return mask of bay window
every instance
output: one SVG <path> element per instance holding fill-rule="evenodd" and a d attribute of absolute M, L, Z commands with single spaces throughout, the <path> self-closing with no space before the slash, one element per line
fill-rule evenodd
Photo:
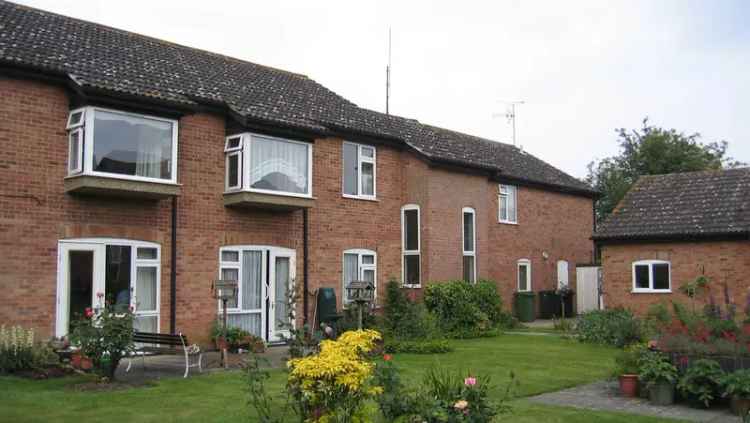
<path fill-rule="evenodd" d="M 475 227 L 475 211 L 471 208 L 463 208 L 462 213 L 462 235 L 463 279 L 468 282 L 476 282 L 476 242 L 475 238 L 476 234 Z"/>
<path fill-rule="evenodd" d="M 402 274 L 404 286 L 411 287 L 419 287 L 421 275 L 420 262 L 420 209 L 418 205 L 405 205 L 401 211 L 402 239 Z"/>
<path fill-rule="evenodd" d="M 375 288 L 375 292 L 377 292 L 376 263 L 376 254 L 373 250 L 357 249 L 344 250 L 343 261 L 343 291 L 342 298 L 345 305 L 351 302 L 349 297 L 347 288 L 352 281 L 364 281 L 371 282 Z"/>
<path fill-rule="evenodd" d="M 73 176 L 81 174 L 142 181 L 172 183 L 176 183 L 177 160 L 177 121 L 163 118 L 93 107 L 84 107 L 70 112 L 67 123 L 68 135 L 68 175 Z"/>
<path fill-rule="evenodd" d="M 373 199 L 376 197 L 375 154 L 375 148 L 371 146 L 357 144 L 348 142 L 344 142 L 342 147 L 343 177 L 343 195 L 349 197 L 369 199 Z"/>
<path fill-rule="evenodd" d="M 312 197 L 311 183 L 312 177 L 312 145 L 306 142 L 302 142 L 256 134 L 245 133 L 231 136 L 226 138 L 225 148 L 226 166 L 225 185 L 226 191 L 245 191 L 305 197 Z"/>
<path fill-rule="evenodd" d="M 634 262 L 632 266 L 633 292 L 640 293 L 646 293 L 671 292 L 671 266 L 670 262 L 661 260 L 642 260 Z"/>

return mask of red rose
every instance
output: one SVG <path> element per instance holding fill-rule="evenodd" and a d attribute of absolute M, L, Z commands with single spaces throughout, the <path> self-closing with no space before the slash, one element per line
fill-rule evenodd
<path fill-rule="evenodd" d="M 94 314 L 93 310 L 89 307 L 88 306 L 85 310 L 85 317 L 90 318 L 94 315 Z"/>
<path fill-rule="evenodd" d="M 391 356 L 393 355 L 388 354 L 384 354 L 383 356 L 383 360 L 386 361 L 391 361 L 393 357 Z"/>

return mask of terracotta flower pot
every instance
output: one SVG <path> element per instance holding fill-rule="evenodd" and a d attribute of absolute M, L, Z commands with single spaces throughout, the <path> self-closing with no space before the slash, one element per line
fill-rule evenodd
<path fill-rule="evenodd" d="M 746 416 L 750 410 L 750 398 L 745 398 L 736 396 L 732 396 L 730 402 L 730 408 L 733 413 L 739 416 Z"/>
<path fill-rule="evenodd" d="M 93 368 L 93 363 L 91 359 L 85 356 L 79 352 L 75 352 L 71 357 L 71 365 L 76 368 L 83 370 L 89 370 Z"/>
<path fill-rule="evenodd" d="M 261 341 L 257 341 L 253 343 L 251 343 L 251 348 L 254 354 L 255 353 L 264 353 L 265 351 L 265 344 Z"/>
<path fill-rule="evenodd" d="M 619 381 L 620 391 L 623 396 L 628 397 L 634 397 L 637 395 L 638 379 L 638 375 L 632 374 L 625 374 L 619 376 Z"/>

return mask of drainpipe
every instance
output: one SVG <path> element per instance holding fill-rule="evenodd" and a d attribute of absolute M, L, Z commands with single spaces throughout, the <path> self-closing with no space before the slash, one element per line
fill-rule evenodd
<path fill-rule="evenodd" d="M 171 254 L 170 291 L 170 333 L 175 335 L 176 329 L 176 270 L 177 262 L 176 258 L 177 252 L 177 196 L 172 196 L 171 221 Z"/>
<path fill-rule="evenodd" d="M 303 325 L 307 325 L 308 321 L 308 286 L 309 264 L 308 258 L 309 246 L 309 223 L 308 210 L 306 207 L 303 211 L 303 288 Z"/>

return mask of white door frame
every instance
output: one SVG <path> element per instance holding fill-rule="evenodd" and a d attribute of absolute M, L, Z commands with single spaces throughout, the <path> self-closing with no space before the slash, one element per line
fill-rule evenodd
<path fill-rule="evenodd" d="M 66 336 L 69 331 L 69 302 L 70 286 L 68 278 L 70 273 L 69 264 L 69 251 L 94 251 L 94 268 L 92 278 L 92 308 L 103 306 L 104 298 L 97 298 L 97 292 L 106 294 L 106 246 L 126 246 L 131 248 L 131 259 L 130 304 L 136 317 L 156 317 L 157 332 L 160 326 L 161 272 L 161 248 L 159 244 L 150 242 L 111 238 L 83 238 L 79 239 L 58 240 L 58 261 L 55 333 L 56 337 Z M 136 303 L 137 295 L 137 267 L 156 267 L 156 289 L 155 310 L 142 312 L 137 310 Z M 143 248 L 155 248 L 157 253 L 156 259 L 137 259 L 138 247 Z"/>
<path fill-rule="evenodd" d="M 60 337 L 65 336 L 69 333 L 70 315 L 69 305 L 70 297 L 70 282 L 69 253 L 73 251 L 89 251 L 93 253 L 92 276 L 92 296 L 91 301 L 92 307 L 97 303 L 96 292 L 103 292 L 104 277 L 105 269 L 105 244 L 70 241 L 60 241 L 58 251 L 57 295 L 56 302 L 56 313 L 55 336 Z"/>
<path fill-rule="evenodd" d="M 289 258 L 289 279 L 287 282 L 287 291 L 293 288 L 291 281 L 295 279 L 296 273 L 296 251 L 292 249 L 277 247 L 271 247 L 268 251 L 269 257 L 268 264 L 270 262 L 268 280 L 268 295 L 270 308 L 267 313 L 269 322 L 266 322 L 269 326 L 268 332 L 269 336 L 268 342 L 277 342 L 282 341 L 290 336 L 290 329 L 275 330 L 276 285 L 276 258 Z M 290 323 L 295 324 L 294 320 Z M 284 301 L 284 298 L 279 301 Z"/>

